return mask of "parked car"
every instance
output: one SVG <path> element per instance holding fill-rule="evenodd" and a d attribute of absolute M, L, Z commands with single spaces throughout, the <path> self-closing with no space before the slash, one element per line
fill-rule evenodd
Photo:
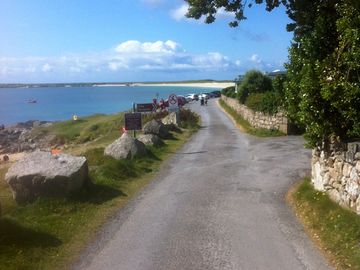
<path fill-rule="evenodd" d="M 199 98 L 197 94 L 189 94 L 185 97 L 187 98 L 191 98 L 191 100 L 197 100 L 195 101 L 199 100 Z"/>
<path fill-rule="evenodd" d="M 209 99 L 210 97 L 208 93 L 203 93 L 199 94 L 199 99 L 204 98 L 205 99 Z"/>
<path fill-rule="evenodd" d="M 213 91 L 211 92 L 215 98 L 220 97 L 221 96 L 221 92 L 219 91 Z"/>

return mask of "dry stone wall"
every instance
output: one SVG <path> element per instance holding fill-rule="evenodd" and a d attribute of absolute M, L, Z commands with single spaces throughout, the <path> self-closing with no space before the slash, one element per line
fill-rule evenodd
<path fill-rule="evenodd" d="M 266 114 L 261 112 L 256 112 L 244 105 L 239 103 L 237 99 L 227 97 L 222 94 L 222 100 L 229 106 L 239 113 L 243 118 L 249 122 L 251 126 L 258 128 L 263 128 L 271 130 L 279 130 L 287 135 L 289 131 L 289 122 L 287 118 L 282 112 L 277 113 L 273 115 Z"/>
<path fill-rule="evenodd" d="M 312 182 L 316 190 L 325 192 L 329 195 L 331 199 L 343 206 L 351 209 L 360 215 L 360 141 L 358 142 L 353 142 L 345 144 L 342 148 L 346 150 L 340 150 L 332 149 L 325 151 L 318 149 L 313 150 L 312 159 Z"/>

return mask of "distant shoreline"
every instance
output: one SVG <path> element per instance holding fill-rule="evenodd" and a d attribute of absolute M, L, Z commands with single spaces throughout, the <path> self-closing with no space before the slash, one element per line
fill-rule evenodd
<path fill-rule="evenodd" d="M 164 86 L 193 87 L 216 88 L 224 88 L 235 85 L 235 83 L 230 81 L 193 81 L 185 82 L 178 81 L 180 82 L 142 82 L 120 83 L 65 83 L 33 84 L 0 84 L 0 88 L 31 88 L 54 87 L 121 87 L 142 86 L 157 86 L 159 87 Z"/>
<path fill-rule="evenodd" d="M 97 85 L 95 84 L 92 86 L 99 87 L 112 87 L 116 86 L 118 87 L 122 87 L 129 86 L 127 87 L 136 86 L 156 86 L 160 87 L 162 86 L 167 87 L 171 86 L 186 87 L 194 87 L 215 88 L 224 88 L 228 87 L 233 86 L 236 84 L 232 82 L 203 82 L 191 83 L 193 82 L 188 83 L 184 82 L 185 83 L 179 82 L 180 83 L 174 82 L 165 82 L 163 83 L 137 83 L 127 84 L 121 83 L 117 84 L 111 83 L 113 84 L 101 84 Z"/>

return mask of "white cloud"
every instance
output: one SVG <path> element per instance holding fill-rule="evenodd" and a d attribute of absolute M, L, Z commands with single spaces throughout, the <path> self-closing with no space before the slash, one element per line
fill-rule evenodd
<path fill-rule="evenodd" d="M 260 64 L 262 61 L 258 55 L 259 54 L 254 54 L 250 57 L 250 61 L 257 64 Z"/>
<path fill-rule="evenodd" d="M 52 66 L 49 64 L 47 63 L 43 65 L 41 70 L 44 72 L 49 72 L 53 70 Z"/>
<path fill-rule="evenodd" d="M 170 13 L 171 18 L 172 18 L 177 21 L 186 20 L 198 21 L 203 22 L 205 17 L 204 16 L 198 20 L 192 19 L 187 18 L 185 15 L 187 14 L 189 7 L 190 6 L 186 3 L 181 4 L 183 5 L 177 7 L 177 8 L 171 10 Z M 215 18 L 221 18 L 225 19 L 229 18 L 233 19 L 234 17 L 234 13 L 230 12 L 228 12 L 223 8 L 219 8 L 215 16 L 217 17 Z"/>
<path fill-rule="evenodd" d="M 233 60 L 219 52 L 213 52 L 193 53 L 189 52 L 178 43 L 172 40 L 163 41 L 143 42 L 136 40 L 128 40 L 117 45 L 107 51 L 89 53 L 85 54 L 69 54 L 51 57 L 28 57 L 22 58 L 6 57 L 0 58 L 0 82 L 7 82 L 11 76 L 12 80 L 28 78 L 43 80 L 42 78 L 51 78 L 56 82 L 58 77 L 75 78 L 85 78 L 92 73 L 101 74 L 120 74 L 125 72 L 133 74 L 138 72 L 139 76 L 151 76 L 152 72 L 160 72 L 163 74 L 168 74 L 178 72 L 192 72 L 192 74 L 199 74 L 223 72 L 235 72 L 239 74 L 251 68 L 257 68 L 263 70 L 267 70 L 277 68 L 281 68 L 281 64 L 263 61 L 258 54 L 253 54 L 247 59 L 237 59 Z M 97 79 L 89 76 L 89 80 Z"/>
<path fill-rule="evenodd" d="M 23 70 L 27 73 L 35 73 L 37 70 L 37 68 L 33 66 L 30 66 L 24 69 L 26 70 Z"/>
<path fill-rule="evenodd" d="M 186 3 L 183 4 L 177 8 L 170 11 L 170 16 L 174 19 L 178 21 L 185 19 L 186 19 L 186 16 L 185 16 L 188 11 L 189 5 Z"/>
<path fill-rule="evenodd" d="M 161 41 L 152 42 L 148 42 L 142 43 L 136 40 L 129 40 L 118 45 L 115 49 L 116 52 L 121 53 L 174 53 L 180 46 L 176 42 L 169 40 L 165 42 Z"/>

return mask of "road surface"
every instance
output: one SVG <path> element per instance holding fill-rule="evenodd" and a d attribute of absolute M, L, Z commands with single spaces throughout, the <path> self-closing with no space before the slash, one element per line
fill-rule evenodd
<path fill-rule="evenodd" d="M 123 209 L 102 231 L 97 242 L 91 246 L 75 269 L 101 270 L 112 269 L 126 270 L 215 269 L 253 270 L 260 269 L 273 270 L 286 269 L 292 270 L 303 269 L 331 269 L 321 254 L 307 237 L 291 211 L 284 201 L 284 196 L 289 187 L 297 180 L 309 173 L 310 159 L 310 151 L 303 148 L 304 141 L 299 137 L 294 136 L 260 139 L 241 133 L 215 103 L 212 99 L 207 106 L 191 105 L 202 116 L 202 128 L 165 166 L 154 181 Z"/>

